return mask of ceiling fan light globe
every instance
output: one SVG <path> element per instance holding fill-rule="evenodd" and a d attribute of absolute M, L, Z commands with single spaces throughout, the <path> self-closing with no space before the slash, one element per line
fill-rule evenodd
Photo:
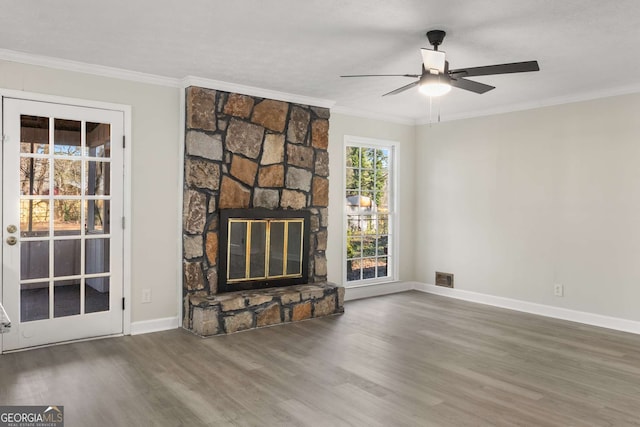
<path fill-rule="evenodd" d="M 451 85 L 447 83 L 439 82 L 426 82 L 419 85 L 419 91 L 425 95 L 431 97 L 436 97 L 444 95 L 451 91 Z"/>

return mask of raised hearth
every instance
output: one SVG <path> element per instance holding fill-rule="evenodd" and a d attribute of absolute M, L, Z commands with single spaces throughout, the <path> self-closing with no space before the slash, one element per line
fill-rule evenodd
<path fill-rule="evenodd" d="M 344 288 L 327 282 L 305 285 L 297 285 L 280 288 L 272 288 L 255 291 L 241 291 L 203 297 L 191 296 L 189 305 L 191 324 L 187 327 L 198 335 L 205 337 L 214 335 L 234 333 L 240 331 L 338 314 L 344 313 Z"/>

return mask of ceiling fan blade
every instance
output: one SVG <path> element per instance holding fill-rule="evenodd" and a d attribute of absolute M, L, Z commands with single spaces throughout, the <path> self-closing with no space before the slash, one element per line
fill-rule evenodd
<path fill-rule="evenodd" d="M 470 91 L 475 93 L 482 94 L 496 88 L 493 86 L 466 79 L 459 77 L 457 78 L 452 78 L 450 81 L 451 86 Z"/>
<path fill-rule="evenodd" d="M 423 62 L 425 70 L 437 70 L 440 74 L 444 73 L 445 69 L 445 52 L 441 51 L 437 51 L 423 48 L 422 47 L 421 52 L 423 58 Z"/>
<path fill-rule="evenodd" d="M 419 74 L 366 74 L 364 75 L 342 75 L 339 77 L 380 77 L 384 76 L 389 77 L 389 76 L 398 77 L 405 77 L 418 78 L 422 76 Z"/>
<path fill-rule="evenodd" d="M 383 96 L 394 95 L 400 93 L 409 89 L 419 84 L 420 81 L 419 80 L 406 85 L 401 87 L 385 94 L 381 96 Z"/>
<path fill-rule="evenodd" d="M 454 77 L 459 74 L 463 77 L 483 76 L 490 75 L 514 73 L 538 71 L 540 69 L 537 61 L 527 61 L 525 62 L 511 63 L 477 67 L 468 68 L 451 70 L 448 73 Z"/>

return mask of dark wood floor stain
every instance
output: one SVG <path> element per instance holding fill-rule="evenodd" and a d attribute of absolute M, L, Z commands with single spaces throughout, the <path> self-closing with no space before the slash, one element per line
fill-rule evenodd
<path fill-rule="evenodd" d="M 181 330 L 69 344 L 0 356 L 0 405 L 65 405 L 66 426 L 484 426 L 617 426 L 640 425 L 640 336 L 556 320 L 415 292 L 347 302 L 345 315 L 204 339 Z"/>

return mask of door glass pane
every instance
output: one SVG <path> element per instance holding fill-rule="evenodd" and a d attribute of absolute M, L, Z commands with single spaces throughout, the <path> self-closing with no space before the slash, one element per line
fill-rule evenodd
<path fill-rule="evenodd" d="M 269 276 L 279 276 L 283 275 L 284 245 L 284 222 L 280 221 L 272 221 L 270 227 L 270 244 L 269 249 L 270 253 L 269 266 Z"/>
<path fill-rule="evenodd" d="M 80 234 L 81 228 L 81 200 L 54 200 L 54 235 L 76 235 Z"/>
<path fill-rule="evenodd" d="M 86 163 L 86 174 L 84 186 L 86 196 L 87 195 L 110 195 L 109 173 L 110 167 L 110 162 L 100 162 L 90 161 Z"/>
<path fill-rule="evenodd" d="M 88 156 L 106 158 L 110 157 L 110 142 L 111 138 L 110 125 L 108 124 L 86 122 L 86 141 L 88 152 Z"/>
<path fill-rule="evenodd" d="M 50 191 L 49 182 L 49 159 L 36 158 L 30 157 L 20 157 L 20 195 L 48 195 Z"/>
<path fill-rule="evenodd" d="M 54 276 L 56 277 L 80 275 L 81 271 L 81 239 L 72 239 L 70 240 L 62 240 L 54 241 Z"/>
<path fill-rule="evenodd" d="M 99 277 L 97 278 L 89 278 L 85 280 L 85 313 L 91 313 L 105 311 L 109 311 L 110 284 L 109 277 Z"/>
<path fill-rule="evenodd" d="M 81 122 L 73 120 L 55 119 L 54 124 L 54 155 L 81 156 Z"/>
<path fill-rule="evenodd" d="M 49 152 L 49 118 L 26 115 L 21 115 L 21 144 L 20 149 L 21 153 L 48 154 Z"/>
<path fill-rule="evenodd" d="M 109 233 L 109 218 L 108 214 L 110 201 L 106 200 L 89 200 L 85 202 L 85 220 L 86 226 L 85 231 L 89 234 L 105 234 Z"/>
<path fill-rule="evenodd" d="M 20 233 L 22 237 L 26 237 L 49 236 L 49 200 L 26 200 L 22 199 L 20 202 Z"/>
<path fill-rule="evenodd" d="M 27 322 L 36 320 L 49 319 L 49 282 L 40 282 L 38 283 L 21 284 L 20 289 L 20 322 Z"/>
<path fill-rule="evenodd" d="M 80 279 L 73 280 L 54 281 L 54 317 L 62 317 L 80 314 Z"/>
<path fill-rule="evenodd" d="M 85 274 L 91 274 L 104 273 L 109 272 L 110 268 L 109 260 L 110 261 L 109 245 L 110 241 L 109 239 L 85 239 Z"/>
<path fill-rule="evenodd" d="M 250 260 L 250 277 L 255 278 L 265 277 L 265 262 L 266 240 L 266 222 L 260 221 L 251 221 L 251 237 Z"/>
<path fill-rule="evenodd" d="M 21 255 L 20 278 L 24 280 L 43 278 L 49 278 L 49 241 L 36 241 L 24 242 L 20 242 Z"/>
<path fill-rule="evenodd" d="M 82 181 L 81 174 L 81 161 L 60 159 L 54 159 L 54 195 L 69 195 L 76 196 L 81 195 L 81 185 Z"/>
<path fill-rule="evenodd" d="M 302 226 L 303 226 L 302 222 L 288 222 L 288 236 L 287 259 L 287 268 L 286 275 L 299 275 L 302 273 L 301 256 L 303 233 Z"/>
<path fill-rule="evenodd" d="M 227 273 L 228 279 L 236 279 L 245 278 L 246 272 L 246 259 L 245 261 L 246 252 L 247 222 L 231 222 L 229 231 L 228 266 L 228 271 Z"/>

